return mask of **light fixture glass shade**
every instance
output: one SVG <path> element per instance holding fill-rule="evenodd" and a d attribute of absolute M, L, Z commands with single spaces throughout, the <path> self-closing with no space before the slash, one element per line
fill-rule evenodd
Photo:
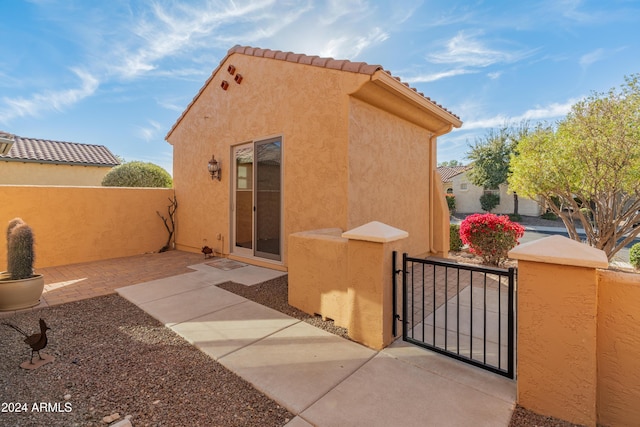
<path fill-rule="evenodd" d="M 209 161 L 208 164 L 208 170 L 211 175 L 212 179 L 216 178 L 219 180 L 221 179 L 220 174 L 220 165 L 219 163 L 215 158 L 213 154 L 212 157 Z"/>

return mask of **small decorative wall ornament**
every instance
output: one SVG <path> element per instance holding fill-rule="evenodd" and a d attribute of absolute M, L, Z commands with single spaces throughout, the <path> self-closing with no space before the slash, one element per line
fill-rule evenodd
<path fill-rule="evenodd" d="M 236 67 L 233 65 L 229 65 L 227 69 L 227 70 L 230 75 L 234 75 L 236 70 Z"/>
<path fill-rule="evenodd" d="M 209 161 L 208 164 L 208 170 L 211 176 L 212 180 L 216 178 L 220 181 L 221 179 L 221 167 L 220 162 L 218 162 L 215 158 L 213 154 L 212 157 Z"/>
<path fill-rule="evenodd" d="M 240 84 L 242 82 L 243 78 L 243 76 L 242 75 L 238 73 L 235 77 L 234 79 L 237 84 Z"/>
<path fill-rule="evenodd" d="M 229 83 L 225 80 L 224 79 L 221 83 L 221 88 L 226 91 L 228 88 L 229 87 Z"/>

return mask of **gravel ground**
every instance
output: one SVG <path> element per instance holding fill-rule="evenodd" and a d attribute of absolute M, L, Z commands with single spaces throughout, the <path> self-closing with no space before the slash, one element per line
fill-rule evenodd
<path fill-rule="evenodd" d="M 51 328 L 49 345 L 44 353 L 54 356 L 57 360 L 34 371 L 22 370 L 18 365 L 29 357 L 29 349 L 17 332 L 5 326 L 0 327 L 0 402 L 26 404 L 26 412 L 0 412 L 0 426 L 107 426 L 102 418 L 117 413 L 122 418 L 130 415 L 133 426 L 283 426 L 293 418 L 292 414 L 255 389 L 248 383 L 213 360 L 131 303 L 115 294 L 22 313 L 5 319 L 30 333 L 36 331 L 38 320 L 42 316 Z M 311 316 L 287 304 L 287 276 L 250 287 L 229 282 L 220 287 L 347 339 L 347 330 L 317 316 Z M 578 427 L 573 424 L 537 414 L 517 406 L 509 427 Z M 33 411 L 33 405 L 42 402 L 50 404 L 47 412 Z"/>
<path fill-rule="evenodd" d="M 283 426 L 294 416 L 259 392 L 251 385 L 213 360 L 131 303 L 115 294 L 21 313 L 5 319 L 29 333 L 36 332 L 39 317 L 44 318 L 51 329 L 49 345 L 44 352 L 55 357 L 55 361 L 32 371 L 20 369 L 19 364 L 28 359 L 30 351 L 19 332 L 0 324 L 0 404 L 19 403 L 24 412 L 4 412 L 16 410 L 16 405 L 0 407 L 0 426 L 106 426 L 103 418 L 118 412 L 120 419 L 130 415 L 133 426 Z M 47 412 L 33 411 L 33 404 L 50 403 Z"/>
<path fill-rule="evenodd" d="M 531 411 L 529 411 L 519 406 L 517 406 L 513 413 L 509 427 L 582 427 L 582 426 L 558 419 L 537 414 Z"/>
<path fill-rule="evenodd" d="M 311 316 L 300 310 L 288 304 L 288 287 L 287 276 L 283 276 L 257 285 L 247 286 L 230 282 L 218 286 L 222 288 L 290 316 L 308 323 L 314 326 L 344 338 L 349 339 L 346 328 L 336 326 L 332 320 L 324 320 L 319 316 Z"/>

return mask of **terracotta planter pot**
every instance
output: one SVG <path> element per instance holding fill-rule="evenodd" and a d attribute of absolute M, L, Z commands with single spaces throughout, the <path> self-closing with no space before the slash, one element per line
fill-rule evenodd
<path fill-rule="evenodd" d="M 8 311 L 29 308 L 39 304 L 39 300 L 43 292 L 44 286 L 44 277 L 41 275 L 35 275 L 30 278 L 18 280 L 10 280 L 7 272 L 0 272 L 0 311 Z"/>

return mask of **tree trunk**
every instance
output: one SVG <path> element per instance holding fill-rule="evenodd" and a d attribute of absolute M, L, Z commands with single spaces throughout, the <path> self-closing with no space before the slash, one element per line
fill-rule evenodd
<path fill-rule="evenodd" d="M 519 200 L 518 197 L 517 193 L 514 190 L 513 194 L 514 200 L 514 215 L 517 215 L 518 213 L 519 206 L 518 205 Z"/>

